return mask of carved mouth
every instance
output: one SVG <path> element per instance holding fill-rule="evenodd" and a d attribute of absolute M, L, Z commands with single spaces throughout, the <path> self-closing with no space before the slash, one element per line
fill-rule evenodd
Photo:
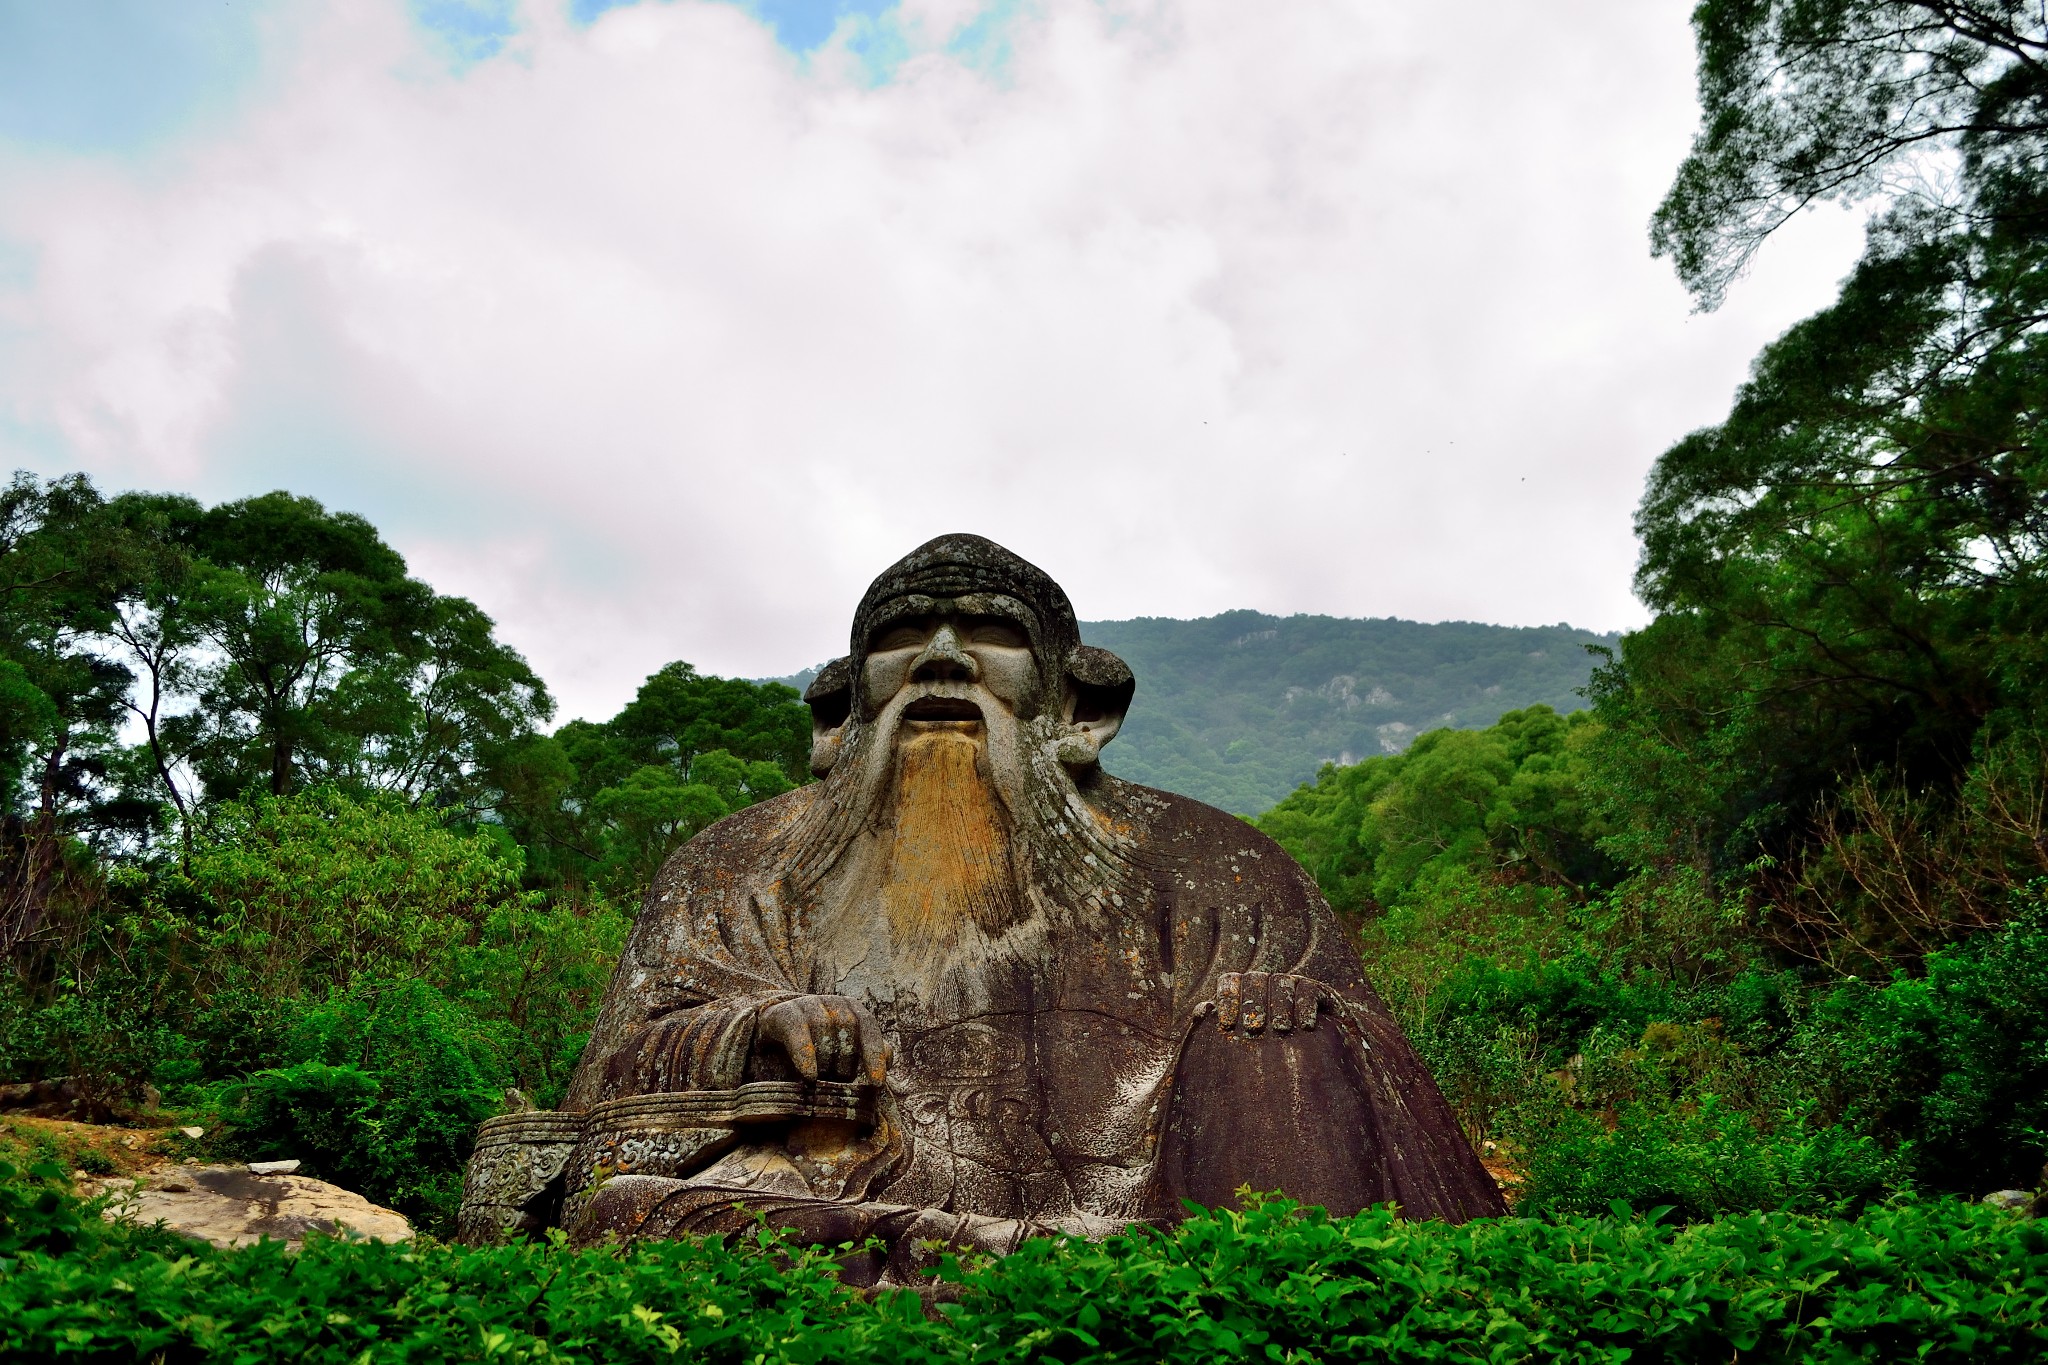
<path fill-rule="evenodd" d="M 904 719 L 916 721 L 978 721 L 982 719 L 981 709 L 974 702 L 962 698 L 927 696 L 911 701 L 902 712 Z"/>

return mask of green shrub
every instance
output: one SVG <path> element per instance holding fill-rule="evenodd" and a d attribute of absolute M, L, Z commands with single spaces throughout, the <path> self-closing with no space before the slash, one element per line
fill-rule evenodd
<path fill-rule="evenodd" d="M 1751 1118 L 1708 1093 L 1692 1103 L 1666 1106 L 1637 1102 L 1625 1106 L 1610 1129 L 1597 1114 L 1559 1104 L 1526 1106 L 1517 1112 L 1509 1133 L 1524 1156 L 1527 1178 L 1517 1206 L 1519 1214 L 1545 1216 L 1596 1213 L 1619 1205 L 1641 1212 L 1664 1208 L 1682 1223 L 1753 1210 L 1837 1214 L 1851 1213 L 1904 1187 L 1904 1163 L 1869 1136 L 1831 1125 L 1810 1125 L 1798 1114 L 1782 1116 L 1773 1131 L 1762 1132 Z"/>
<path fill-rule="evenodd" d="M 318 1062 L 302 1062 L 294 1066 L 257 1072 L 235 1087 L 235 1149 L 255 1160 L 302 1159 L 307 1172 L 362 1190 L 381 1168 L 382 1134 L 375 1112 L 382 1091 L 377 1078 L 352 1066 L 334 1066 Z"/>
<path fill-rule="evenodd" d="M 423 982 L 363 983 L 301 1013 L 287 1046 L 294 1064 L 257 1073 L 220 1091 L 234 1125 L 233 1148 L 252 1159 L 300 1158 L 308 1170 L 402 1211 L 435 1229 L 452 1222 L 461 1174 L 478 1123 L 499 1109 L 506 1077 L 494 1058 L 490 1033 Z"/>
<path fill-rule="evenodd" d="M 1808 1044 L 1837 1092 L 1836 1101 L 1854 1121 L 1912 1145 L 1915 1172 L 1933 1187 L 1972 1192 L 2031 1185 L 2048 1157 L 2048 911 L 2036 891 L 2025 911 L 2005 927 L 1928 956 L 1920 978 L 1899 977 L 1882 988 L 1855 981 L 1832 992 L 1818 1008 Z"/>
<path fill-rule="evenodd" d="M 39 1159 L 25 1171 L 0 1158 L 0 1259 L 28 1252 L 59 1255 L 92 1238 L 97 1231 L 96 1222 L 80 1202 L 68 1196 L 62 1184 L 66 1171 L 52 1160 Z"/>
<path fill-rule="evenodd" d="M 0 1359 L 228 1360 L 306 1365 L 374 1360 L 829 1362 L 884 1365 L 1017 1362 L 1409 1361 L 1820 1360 L 2032 1361 L 2048 1350 L 2048 1225 L 1953 1201 L 1870 1209 L 1861 1222 L 1755 1213 L 1684 1228 L 1628 1217 L 1484 1220 L 1461 1227 L 1401 1221 L 1386 1209 L 1336 1219 L 1280 1201 L 1194 1216 L 1170 1232 L 1132 1232 L 1100 1244 L 1035 1240 L 1003 1260 L 945 1268 L 960 1296 L 933 1322 L 910 1294 L 867 1299 L 837 1289 L 828 1253 L 785 1247 L 772 1238 L 672 1242 L 577 1253 L 552 1242 L 480 1249 L 313 1239 L 295 1256 L 270 1243 L 227 1253 L 100 1224 L 42 1185 L 0 1194 Z"/>

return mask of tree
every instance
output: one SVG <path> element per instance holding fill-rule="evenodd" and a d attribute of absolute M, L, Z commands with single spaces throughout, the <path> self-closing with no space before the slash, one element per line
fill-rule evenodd
<path fill-rule="evenodd" d="M 78 475 L 48 481 L 20 471 L 0 494 L 0 786 L 0 956 L 38 931 L 69 872 L 68 843 L 76 838 L 126 840 L 149 832 L 155 803 L 124 795 L 124 751 L 118 735 L 131 674 L 96 647 L 131 584 L 148 570 L 150 548 L 121 533 L 89 481 Z"/>
<path fill-rule="evenodd" d="M 1707 307 L 1716 306 L 1766 237 L 1815 202 L 1887 196 L 1902 204 L 1902 218 L 1924 232 L 1930 219 L 1951 230 L 2038 222 L 2042 142 L 2048 135 L 2048 17 L 2032 0 L 1702 0 L 1693 13 L 1699 55 L 1700 133 L 1652 222 L 1653 251 L 1672 257 L 1684 282 Z"/>
<path fill-rule="evenodd" d="M 1405 904 L 1443 875 L 1468 873 L 1509 881 L 1584 888 L 1612 880 L 1615 869 L 1596 847 L 1606 828 L 1586 789 L 1590 775 L 1584 753 L 1600 729 L 1584 712 L 1564 716 L 1541 704 L 1508 714 L 1484 731 L 1441 729 L 1424 733 L 1402 754 L 1380 756 L 1346 767 L 1330 766 L 1257 822 L 1312 873 L 1336 907 L 1356 911 Z"/>
<path fill-rule="evenodd" d="M 551 736 L 513 747 L 496 774 L 506 795 L 500 811 L 509 829 L 527 849 L 535 880 L 565 886 L 591 882 L 605 894 L 636 900 L 669 852 L 723 816 L 809 780 L 810 720 L 797 692 L 784 684 L 704 676 L 688 663 L 675 661 L 649 676 L 618 715 L 603 723 L 571 719 Z"/>
<path fill-rule="evenodd" d="M 779 766 L 792 783 L 807 780 L 810 745 L 810 721 L 796 691 L 783 684 L 705 677 L 687 663 L 675 662 L 652 674 L 607 728 L 625 754 L 643 763 L 662 761 L 687 771 L 700 755 L 719 749 L 746 761 L 765 761 Z"/>
<path fill-rule="evenodd" d="M 487 799 L 491 761 L 552 711 L 545 687 L 517 653 L 495 639 L 490 619 L 467 600 L 441 596 L 406 574 L 404 561 L 365 520 L 280 491 L 207 509 L 188 498 L 134 493 L 115 500 L 110 511 L 133 533 L 166 549 L 163 569 L 135 592 L 108 631 L 140 681 L 132 704 L 161 794 L 188 816 L 197 802 L 264 792 L 279 796 L 313 784 L 397 792 L 410 801 L 479 810 Z"/>
<path fill-rule="evenodd" d="M 1766 348 L 1723 424 L 1688 436 L 1659 458 L 1636 519 L 1644 550 L 1636 586 L 1658 619 L 1624 641 L 1618 661 L 1597 681 L 1609 778 L 1634 808 L 1620 837 L 1637 859 L 1691 862 L 1726 879 L 1794 868 L 1839 829 L 1837 791 L 1851 779 L 1950 796 L 1999 745 L 2025 745 L 2048 692 L 2048 466 L 2043 439 L 2048 373 L 2048 11 L 2003 0 L 1708 0 L 1696 9 L 1703 129 L 1652 224 L 1652 240 L 1706 307 L 1714 307 L 1762 241 L 1801 207 L 1823 200 L 1880 199 L 1863 256 L 1834 303 Z"/>

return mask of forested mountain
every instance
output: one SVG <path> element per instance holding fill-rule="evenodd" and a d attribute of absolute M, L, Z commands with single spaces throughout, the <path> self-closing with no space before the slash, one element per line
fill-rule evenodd
<path fill-rule="evenodd" d="M 1196 620 L 1157 618 L 1081 623 L 1084 640 L 1123 656 L 1139 679 L 1130 717 L 1103 760 L 1120 777 L 1192 796 L 1242 815 L 1267 810 L 1329 761 L 1347 765 L 1374 754 L 1399 752 L 1420 732 L 1435 728 L 1484 728 L 1508 711 L 1541 702 L 1563 712 L 1578 708 L 1595 659 L 1587 645 L 1612 646 L 1618 638 L 1561 625 L 1531 628 L 1305 615 L 1278 617 L 1242 609 Z"/>

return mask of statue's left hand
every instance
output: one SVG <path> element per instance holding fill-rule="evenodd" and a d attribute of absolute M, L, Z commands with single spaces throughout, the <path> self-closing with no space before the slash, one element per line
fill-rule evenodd
<path fill-rule="evenodd" d="M 865 1008 L 849 997 L 834 995 L 806 995 L 778 1002 L 763 1009 L 759 1016 L 759 1037 L 780 1046 L 799 1073 L 807 1080 L 847 1081 L 863 1077 L 876 1085 L 883 1084 L 890 1055 L 882 1030 Z"/>
<path fill-rule="evenodd" d="M 1200 1007 L 1203 1014 L 1212 1013 L 1223 1032 L 1253 1036 L 1267 1030 L 1281 1034 L 1314 1028 L 1327 989 L 1312 978 L 1290 973 L 1252 971 L 1239 973 L 1224 973 L 1219 977 L 1214 999 Z"/>

